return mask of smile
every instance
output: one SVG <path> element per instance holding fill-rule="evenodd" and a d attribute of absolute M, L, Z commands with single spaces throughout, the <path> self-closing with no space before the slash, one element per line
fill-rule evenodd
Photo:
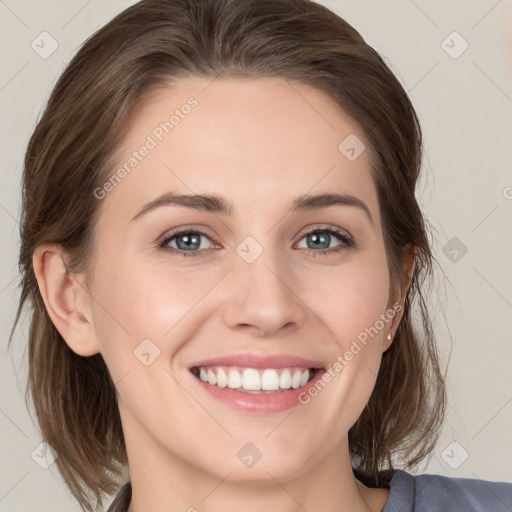
<path fill-rule="evenodd" d="M 195 366 L 190 369 L 192 377 L 202 390 L 205 400 L 213 400 L 235 410 L 256 415 L 263 415 L 274 414 L 286 411 L 292 408 L 305 405 L 299 400 L 300 395 L 306 392 L 307 387 L 315 385 L 316 381 L 321 379 L 326 370 L 321 368 L 287 367 L 278 369 L 270 368 L 262 368 L 218 366 Z"/>
<path fill-rule="evenodd" d="M 277 393 L 292 389 L 297 389 L 305 385 L 314 377 L 316 369 L 314 368 L 293 367 L 281 368 L 277 369 L 269 368 L 264 369 L 233 367 L 235 366 L 212 366 L 208 367 L 202 366 L 191 368 L 192 373 L 203 382 L 215 387 L 232 389 L 245 393 L 258 394 Z"/>

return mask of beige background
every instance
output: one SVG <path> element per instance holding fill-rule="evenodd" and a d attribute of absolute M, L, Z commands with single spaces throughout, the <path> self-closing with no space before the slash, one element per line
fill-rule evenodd
<path fill-rule="evenodd" d="M 445 272 L 447 283 L 440 282 L 430 303 L 444 360 L 448 362 L 448 411 L 442 437 L 430 462 L 417 472 L 512 482 L 512 370 L 512 228 L 512 51 L 512 0 L 385 0 L 325 0 L 321 2 L 345 18 L 383 55 L 408 92 L 419 114 L 425 137 L 425 175 L 418 195 L 434 229 L 436 257 Z M 12 357 L 5 349 L 18 299 L 17 266 L 21 171 L 25 147 L 49 91 L 80 43 L 119 11 L 135 2 L 88 0 L 0 0 L 0 107 L 0 147 L 1 151 L 0 226 L 2 241 L 0 248 L 0 308 L 3 350 L 0 365 L 0 511 L 79 511 L 54 466 L 43 470 L 30 456 L 42 440 L 24 404 L 26 370 L 25 337 L 28 325 L 26 320 L 16 332 Z M 59 43 L 55 52 L 44 60 L 31 47 L 31 43 L 45 30 Z M 455 59 L 466 43 L 469 47 Z"/>

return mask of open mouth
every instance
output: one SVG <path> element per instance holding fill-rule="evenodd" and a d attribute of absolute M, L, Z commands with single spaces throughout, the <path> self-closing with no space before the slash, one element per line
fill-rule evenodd
<path fill-rule="evenodd" d="M 229 366 L 197 366 L 190 369 L 191 373 L 197 378 L 203 382 L 212 386 L 220 388 L 225 388 L 243 393 L 254 394 L 275 394 L 298 389 L 308 384 L 323 369 L 315 368 L 291 367 L 274 369 L 270 368 L 265 369 L 257 368 Z"/>

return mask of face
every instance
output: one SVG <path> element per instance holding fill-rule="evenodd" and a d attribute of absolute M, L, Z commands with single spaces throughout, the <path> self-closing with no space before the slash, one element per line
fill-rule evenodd
<path fill-rule="evenodd" d="M 133 117 L 111 173 L 118 175 L 96 192 L 100 205 L 91 293 L 92 323 L 99 348 L 115 383 L 130 458 L 151 454 L 155 463 L 166 462 L 238 481 L 268 481 L 269 473 L 282 481 L 298 476 L 343 451 L 348 430 L 359 417 L 372 392 L 392 323 L 388 320 L 390 283 L 375 186 L 370 175 L 369 145 L 361 128 L 319 90 L 275 78 L 214 80 L 187 78 L 153 95 Z M 353 197 L 337 201 L 305 200 L 325 193 Z M 179 194 L 216 196 L 200 200 L 175 199 Z M 251 467 L 251 456 L 261 459 Z"/>

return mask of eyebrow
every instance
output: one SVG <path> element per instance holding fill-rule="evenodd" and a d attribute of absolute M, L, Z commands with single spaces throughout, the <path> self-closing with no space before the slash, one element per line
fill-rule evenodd
<path fill-rule="evenodd" d="M 135 214 L 131 221 L 135 220 L 157 208 L 165 206 L 180 206 L 203 211 L 220 214 L 232 215 L 234 210 L 233 205 L 224 198 L 220 196 L 209 194 L 177 194 L 173 192 L 167 192 L 146 204 Z M 363 211 L 373 226 L 374 222 L 373 218 L 369 209 L 363 201 L 356 197 L 348 194 L 328 193 L 313 195 L 304 195 L 297 198 L 293 201 L 288 211 L 291 212 L 297 212 L 315 210 L 325 208 L 332 206 L 349 206 L 356 207 Z"/>

